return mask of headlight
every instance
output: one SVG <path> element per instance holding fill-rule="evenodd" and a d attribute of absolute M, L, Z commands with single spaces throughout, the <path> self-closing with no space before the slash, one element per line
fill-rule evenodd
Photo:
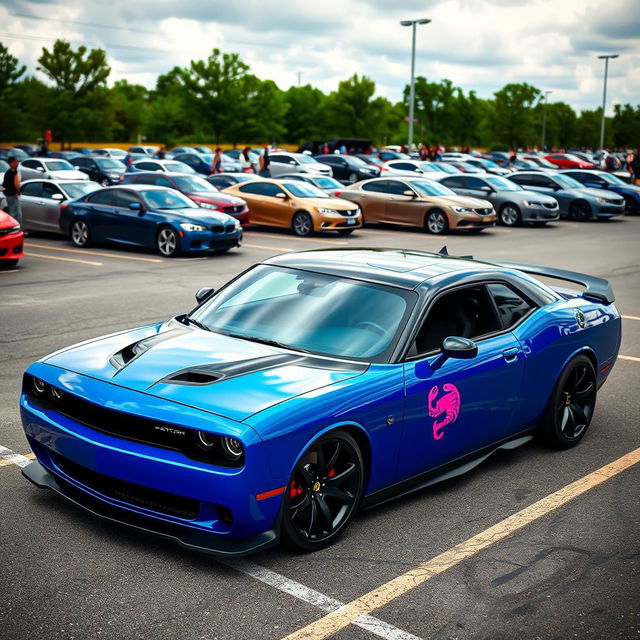
<path fill-rule="evenodd" d="M 537 207 L 542 206 L 541 203 L 533 201 L 524 201 L 521 203 L 525 206 L 530 207 Z"/>
<path fill-rule="evenodd" d="M 51 386 L 51 395 L 53 399 L 57 401 L 61 399 L 63 395 L 63 392 L 59 389 L 55 387 Z"/>
<path fill-rule="evenodd" d="M 597 197 L 596 196 L 596 201 L 600 203 L 604 203 L 608 202 L 605 198 Z"/>
<path fill-rule="evenodd" d="M 181 223 L 180 226 L 183 230 L 190 232 L 193 232 L 204 231 L 208 228 L 206 226 L 189 223 Z"/>
<path fill-rule="evenodd" d="M 204 208 L 218 211 L 219 209 L 220 208 L 216 205 L 215 205 L 208 203 L 201 202 L 200 201 L 199 206 Z"/>
<path fill-rule="evenodd" d="M 206 451 L 211 450 L 215 445 L 217 440 L 217 436 L 213 436 L 202 431 L 198 431 L 196 436 L 197 438 L 197 443 L 199 447 Z"/>
<path fill-rule="evenodd" d="M 467 207 L 453 207 L 454 211 L 458 212 L 459 213 L 470 213 L 475 211 L 471 208 Z"/>
<path fill-rule="evenodd" d="M 19 232 L 21 228 L 19 224 L 15 226 L 8 229 L 7 234 Z"/>
<path fill-rule="evenodd" d="M 33 385 L 36 392 L 36 393 L 40 394 L 44 393 L 45 389 L 45 384 L 42 380 L 37 378 L 33 378 Z"/>
<path fill-rule="evenodd" d="M 315 209 L 320 213 L 323 214 L 338 214 L 340 213 L 336 210 L 334 209 L 320 208 Z"/>
<path fill-rule="evenodd" d="M 240 220 L 236 219 L 235 220 L 235 227 L 236 229 L 240 229 L 242 226 Z"/>
<path fill-rule="evenodd" d="M 223 454 L 228 458 L 233 461 L 239 460 L 243 454 L 243 448 L 242 443 L 238 440 L 234 438 L 223 436 L 221 439 L 221 449 Z"/>

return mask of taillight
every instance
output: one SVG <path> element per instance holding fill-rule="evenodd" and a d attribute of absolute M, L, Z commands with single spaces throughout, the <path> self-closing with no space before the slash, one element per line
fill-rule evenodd
<path fill-rule="evenodd" d="M 389 168 L 385 166 L 381 166 L 379 167 L 380 171 L 389 171 Z"/>
<path fill-rule="evenodd" d="M 60 206 L 60 212 L 64 211 L 68 205 L 68 203 L 61 203 Z"/>
<path fill-rule="evenodd" d="M 336 196 L 336 197 L 341 195 L 341 191 L 337 190 L 335 191 L 334 192 L 334 196 Z"/>

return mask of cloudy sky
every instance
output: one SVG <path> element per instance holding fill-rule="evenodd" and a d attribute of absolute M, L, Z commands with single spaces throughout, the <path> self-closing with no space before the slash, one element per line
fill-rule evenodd
<path fill-rule="evenodd" d="M 213 46 L 239 53 L 258 76 L 273 79 L 282 89 L 297 83 L 299 78 L 326 91 L 335 89 L 339 81 L 355 73 L 368 75 L 376 81 L 378 93 L 396 102 L 409 78 L 410 29 L 399 26 L 399 19 L 430 17 L 433 23 L 418 28 L 416 73 L 432 80 L 448 78 L 466 90 L 475 89 L 480 97 L 488 97 L 507 82 L 527 82 L 543 90 L 553 90 L 549 100 L 564 100 L 578 110 L 594 108 L 602 101 L 603 61 L 596 56 L 616 52 L 621 58 L 611 61 L 608 88 L 608 113 L 615 102 L 640 104 L 640 0 L 376 0 L 189 0 L 182 2 L 163 0 L 3 0 L 0 10 L 0 40 L 34 72 L 42 46 L 50 46 L 56 37 L 64 37 L 73 43 L 106 48 L 112 70 L 110 82 L 123 78 L 152 87 L 158 74 L 207 55 Z"/>

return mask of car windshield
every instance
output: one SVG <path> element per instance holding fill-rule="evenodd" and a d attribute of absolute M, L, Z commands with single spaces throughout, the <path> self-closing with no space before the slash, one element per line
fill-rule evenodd
<path fill-rule="evenodd" d="M 74 166 L 69 163 L 68 161 L 64 160 L 56 160 L 52 161 L 47 161 L 45 164 L 48 170 L 51 171 L 75 170 Z"/>
<path fill-rule="evenodd" d="M 489 177 L 485 178 L 486 182 L 497 191 L 515 191 L 522 190 L 522 187 L 511 181 L 500 177 Z"/>
<path fill-rule="evenodd" d="M 626 186 L 627 184 L 622 179 L 617 176 L 610 174 L 605 173 L 597 174 L 597 175 L 608 183 L 617 185 Z"/>
<path fill-rule="evenodd" d="M 116 170 L 120 172 L 124 171 L 122 163 L 116 160 L 109 158 L 96 158 L 95 161 L 99 168 L 103 170 Z"/>
<path fill-rule="evenodd" d="M 169 189 L 153 190 L 145 191 L 141 193 L 143 200 L 148 207 L 154 209 L 171 209 L 194 208 L 199 208 L 196 203 L 177 192 Z"/>
<path fill-rule="evenodd" d="M 195 170 L 190 167 L 184 163 L 177 161 L 171 161 L 164 164 L 166 171 L 180 173 L 196 173 Z"/>
<path fill-rule="evenodd" d="M 429 196 L 450 196 L 457 195 L 451 189 L 437 182 L 430 180 L 411 180 L 410 185 L 412 186 L 422 194 Z"/>
<path fill-rule="evenodd" d="M 124 158 L 127 154 L 124 150 L 115 148 L 111 148 L 113 149 L 109 149 L 105 150 L 107 151 L 113 156 L 120 158 Z"/>
<path fill-rule="evenodd" d="M 498 164 L 491 160 L 485 159 L 477 159 L 476 162 L 478 163 L 482 166 L 486 168 L 500 168 Z M 469 163 L 475 165 L 473 166 L 477 166 L 477 165 L 474 161 L 474 163 Z"/>
<path fill-rule="evenodd" d="M 190 193 L 202 192 L 217 191 L 211 184 L 204 179 L 197 176 L 175 176 L 173 179 L 178 188 L 182 191 Z"/>
<path fill-rule="evenodd" d="M 344 186 L 336 180 L 332 178 L 328 177 L 314 177 L 313 179 L 314 185 L 322 189 L 341 188 Z"/>
<path fill-rule="evenodd" d="M 553 169 L 557 169 L 556 165 L 555 165 L 544 158 L 531 158 L 530 160 L 542 167 Z"/>
<path fill-rule="evenodd" d="M 296 197 L 307 198 L 324 198 L 328 197 L 327 194 L 322 191 L 315 186 L 301 181 L 294 182 L 281 183 L 283 187 Z"/>
<path fill-rule="evenodd" d="M 318 164 L 318 161 L 309 155 L 302 154 L 298 156 L 296 156 L 296 159 L 299 163 L 304 164 Z"/>
<path fill-rule="evenodd" d="M 71 200 L 76 199 L 90 192 L 94 191 L 101 187 L 95 182 L 90 181 L 86 181 L 60 184 L 63 189 Z"/>
<path fill-rule="evenodd" d="M 459 172 L 457 168 L 456 168 L 452 165 L 445 163 L 435 163 L 435 165 L 438 169 L 447 173 L 454 174 L 458 174 Z"/>
<path fill-rule="evenodd" d="M 437 167 L 432 164 L 428 162 L 419 162 L 417 163 L 420 169 L 424 172 L 439 172 L 440 174 L 440 170 Z"/>
<path fill-rule="evenodd" d="M 415 294 L 401 289 L 340 277 L 269 265 L 259 265 L 234 281 L 193 313 L 192 318 L 210 330 L 261 342 L 275 342 L 298 350 L 349 358 L 384 361 L 394 344 L 415 299 Z"/>
<path fill-rule="evenodd" d="M 553 176 L 553 180 L 565 189 L 583 188 L 583 186 L 580 182 L 569 176 L 558 174 Z"/>

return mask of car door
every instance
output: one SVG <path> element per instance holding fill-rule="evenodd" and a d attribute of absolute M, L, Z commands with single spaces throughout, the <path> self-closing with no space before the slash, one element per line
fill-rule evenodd
<path fill-rule="evenodd" d="M 22 181 L 33 179 L 43 178 L 45 169 L 42 163 L 36 159 L 28 159 L 23 161 L 20 165 L 19 173 Z"/>
<path fill-rule="evenodd" d="M 388 180 L 374 180 L 363 184 L 361 188 L 362 197 L 357 201 L 361 208 L 364 216 L 367 223 L 375 223 L 384 221 L 386 214 L 385 207 L 388 196 L 387 191 L 387 186 Z"/>
<path fill-rule="evenodd" d="M 286 173 L 291 172 L 298 172 L 299 168 L 295 160 L 291 157 L 280 154 L 271 154 L 270 157 L 271 161 L 270 166 L 270 170 L 273 177 Z"/>
<path fill-rule="evenodd" d="M 43 201 L 42 194 L 42 181 L 33 180 L 22 185 L 21 192 L 21 205 L 23 218 L 22 225 L 25 230 L 44 230 L 42 225 L 40 208 L 41 209 Z"/>
<path fill-rule="evenodd" d="M 156 227 L 156 217 L 153 213 L 147 212 L 146 208 L 137 193 L 132 190 L 121 188 L 123 189 L 115 189 L 116 204 L 112 239 L 124 243 L 150 247 L 154 246 Z"/>
<path fill-rule="evenodd" d="M 283 192 L 282 188 L 271 182 L 251 181 L 240 186 L 238 190 L 242 198 L 246 200 L 249 207 L 251 221 L 255 224 L 260 224 L 280 226 L 289 226 L 291 215 L 288 216 L 289 222 L 282 222 L 285 218 L 284 211 L 288 212 L 290 208 L 287 201 L 276 197 L 276 194 Z"/>
<path fill-rule="evenodd" d="M 86 218 L 92 239 L 97 242 L 109 239 L 113 239 L 116 227 L 118 223 L 118 205 L 116 199 L 116 189 L 110 188 L 97 191 L 89 196 L 85 205 L 81 205 L 81 209 L 87 210 Z"/>
<path fill-rule="evenodd" d="M 520 343 L 510 331 L 505 329 L 484 283 L 446 289 L 432 301 L 420 326 L 405 362 L 405 405 L 402 441 L 396 481 L 400 481 L 459 459 L 492 445 L 505 437 L 522 392 L 524 360 Z M 470 359 L 446 358 L 441 353 L 442 341 L 451 335 L 474 340 L 478 353 Z"/>
<path fill-rule="evenodd" d="M 418 208 L 424 215 L 424 204 L 417 199 L 414 191 L 406 182 L 399 180 L 387 180 L 387 192 L 388 196 L 385 202 L 385 220 L 392 223 L 416 226 L 416 215 Z M 411 195 L 407 195 L 406 192 L 411 192 Z"/>
<path fill-rule="evenodd" d="M 41 230 L 60 233 L 59 221 L 60 215 L 60 206 L 63 201 L 67 199 L 62 190 L 55 184 L 51 182 L 43 182 L 42 187 L 42 198 L 37 208 L 37 213 Z"/>

